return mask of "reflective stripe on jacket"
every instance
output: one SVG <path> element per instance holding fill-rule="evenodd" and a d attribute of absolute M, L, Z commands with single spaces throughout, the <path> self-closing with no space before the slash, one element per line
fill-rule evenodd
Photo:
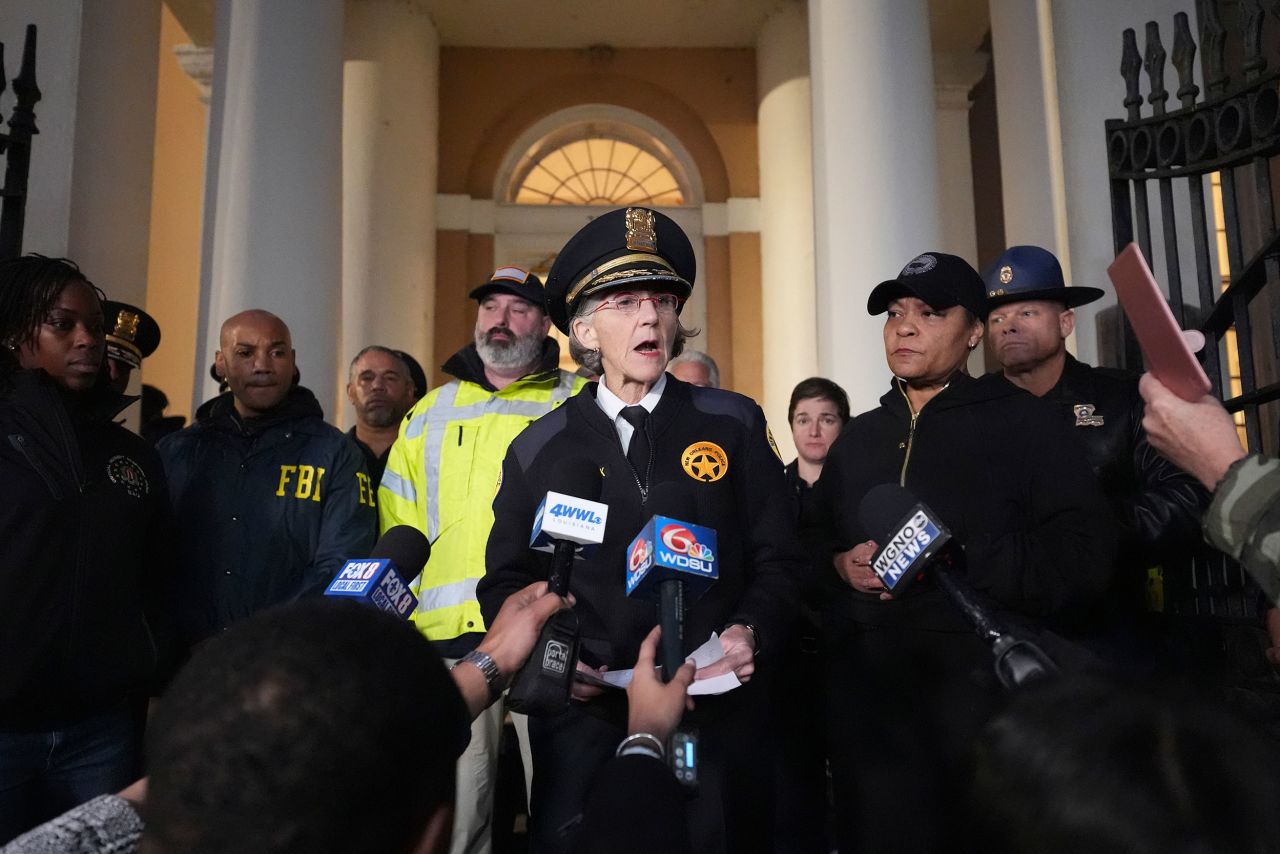
<path fill-rule="evenodd" d="M 420 602 L 413 619 L 428 640 L 439 641 L 485 630 L 475 592 L 478 580 L 485 574 L 485 550 L 493 519 L 492 505 L 507 447 L 530 423 L 559 406 L 586 384 L 584 379 L 559 369 L 531 374 L 495 392 L 469 380 L 454 380 L 430 392 L 407 414 L 391 452 L 380 484 L 378 499 L 381 531 L 402 523 L 422 530 L 433 544 L 430 559 L 421 577 L 411 585 Z"/>

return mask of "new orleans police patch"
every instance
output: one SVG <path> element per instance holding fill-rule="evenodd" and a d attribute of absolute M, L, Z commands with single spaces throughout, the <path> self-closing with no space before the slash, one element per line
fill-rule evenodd
<path fill-rule="evenodd" d="M 780 452 L 773 435 L 771 428 L 766 425 L 766 429 L 768 442 L 775 455 L 781 463 L 782 459 Z"/>
<path fill-rule="evenodd" d="M 131 497 L 140 498 L 149 493 L 149 482 L 141 466 L 133 460 L 123 455 L 115 455 L 108 460 L 107 471 L 108 478 L 112 483 L 122 485 Z"/>
<path fill-rule="evenodd" d="M 682 467 L 687 474 L 696 480 L 707 483 L 717 481 L 727 473 L 729 462 L 727 456 L 721 447 L 711 442 L 703 441 L 693 443 L 684 450 L 681 456 Z"/>

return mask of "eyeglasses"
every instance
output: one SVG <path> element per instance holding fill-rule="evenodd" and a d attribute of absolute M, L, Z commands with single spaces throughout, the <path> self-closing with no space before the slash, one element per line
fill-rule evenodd
<path fill-rule="evenodd" d="M 682 305 L 684 300 L 673 294 L 666 293 L 648 297 L 642 297 L 632 293 L 623 293 L 605 300 L 589 313 L 593 314 L 607 308 L 615 309 L 624 315 L 633 315 L 637 313 L 644 302 L 652 302 L 658 314 L 663 315 L 674 315 Z"/>

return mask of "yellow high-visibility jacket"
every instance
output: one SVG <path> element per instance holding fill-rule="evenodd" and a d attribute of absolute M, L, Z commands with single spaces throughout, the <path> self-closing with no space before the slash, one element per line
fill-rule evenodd
<path fill-rule="evenodd" d="M 482 366 L 473 344 L 458 353 L 443 368 L 458 378 L 429 392 L 407 415 L 393 444 L 377 495 L 381 530 L 405 523 L 421 530 L 432 544 L 431 555 L 421 577 L 411 585 L 420 602 L 412 618 L 428 640 L 443 641 L 486 630 L 476 598 L 476 583 L 484 575 L 486 546 L 493 520 L 492 504 L 509 443 L 531 423 L 563 403 L 587 382 L 579 376 L 558 369 L 558 347 L 550 339 L 539 370 L 497 391 L 486 388 Z M 405 574 L 417 572 L 417 567 L 404 567 Z"/>

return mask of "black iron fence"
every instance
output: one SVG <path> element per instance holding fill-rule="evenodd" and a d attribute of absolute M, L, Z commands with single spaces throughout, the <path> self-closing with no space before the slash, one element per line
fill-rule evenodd
<path fill-rule="evenodd" d="M 1275 282 L 1280 279 L 1280 233 L 1277 229 L 1272 173 L 1274 155 L 1280 152 L 1280 69 L 1271 70 L 1264 49 L 1264 34 L 1274 39 L 1280 32 L 1280 9 L 1271 4 L 1276 21 L 1269 21 L 1259 1 L 1233 4 L 1239 22 L 1234 34 L 1222 26 L 1218 0 L 1197 2 L 1205 97 L 1193 80 L 1197 47 L 1184 12 L 1175 16 L 1172 61 L 1177 72 L 1179 109 L 1168 111 L 1164 77 L 1166 57 L 1158 22 L 1146 24 L 1145 49 L 1140 55 L 1134 30 L 1124 31 L 1121 72 L 1125 81 L 1127 117 L 1106 122 L 1115 249 L 1136 240 L 1168 285 L 1171 309 L 1184 327 L 1200 327 L 1209 342 L 1201 356 L 1215 390 L 1229 410 L 1244 413 L 1245 432 L 1251 450 L 1276 450 L 1275 416 L 1260 417 L 1261 407 L 1280 398 L 1277 373 L 1280 314 L 1275 311 Z M 1215 218 L 1205 185 L 1214 174 L 1219 178 L 1227 271 L 1225 278 L 1214 260 Z M 1187 300 L 1178 247 L 1189 228 L 1195 259 L 1193 299 Z M 1163 258 L 1153 258 L 1149 184 L 1158 187 L 1158 223 L 1163 241 Z M 1125 329 L 1125 366 L 1140 368 L 1140 356 L 1132 335 Z M 1229 46 L 1238 49 L 1238 71 L 1229 72 L 1224 60 Z M 1187 222 L 1179 222 L 1176 194 L 1185 197 Z M 1226 368 L 1238 361 L 1237 389 L 1233 391 Z M 1144 70 L 1149 83 L 1145 100 L 1139 89 Z"/>
<path fill-rule="evenodd" d="M 0 192 L 0 260 L 21 255 L 28 188 L 28 180 L 33 136 L 38 132 L 35 122 L 34 106 L 41 98 L 35 75 L 36 49 L 36 26 L 27 25 L 19 73 L 11 80 L 15 101 L 8 123 L 8 133 L 0 132 L 0 153 L 5 159 L 4 182 Z M 4 45 L 0 42 L 0 99 L 4 95 L 6 88 Z M 0 110 L 4 101 L 0 100 Z"/>
<path fill-rule="evenodd" d="M 1105 122 L 1111 191 L 1113 235 L 1116 251 L 1135 240 L 1167 287 L 1170 307 L 1184 328 L 1200 328 L 1208 341 L 1200 357 L 1215 391 L 1231 412 L 1243 413 L 1243 429 L 1251 451 L 1277 452 L 1280 391 L 1280 232 L 1277 228 L 1273 160 L 1280 151 L 1280 70 L 1274 58 L 1280 45 L 1280 4 L 1249 0 L 1196 0 L 1202 91 L 1195 81 L 1197 46 L 1186 12 L 1174 16 L 1172 54 L 1167 56 L 1158 22 L 1147 22 L 1142 52 L 1133 28 L 1123 32 L 1121 75 L 1124 81 L 1126 117 Z M 1164 594 L 1167 611 L 1190 616 L 1249 621 L 1257 618 L 1256 591 L 1236 562 L 1207 549 L 1186 567 L 1165 567 Z M 1141 370 L 1141 351 L 1120 313 L 1124 368 Z M 1166 60 L 1170 58 L 1177 75 L 1176 108 L 1171 110 L 1164 78 Z M 1195 269 L 1184 272 L 1181 250 L 1190 239 Z M 1152 228 L 1158 228 L 1163 250 L 1153 258 Z"/>

